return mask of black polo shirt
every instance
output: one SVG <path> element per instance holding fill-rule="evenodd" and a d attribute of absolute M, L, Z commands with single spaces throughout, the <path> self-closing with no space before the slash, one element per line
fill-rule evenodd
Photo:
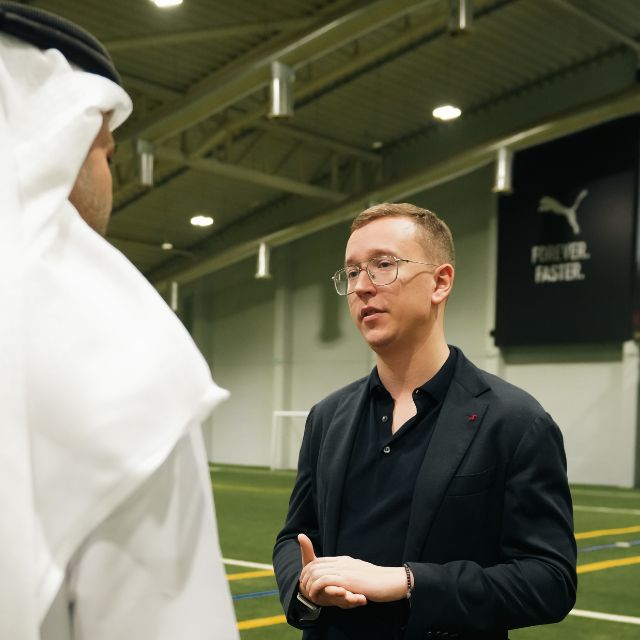
<path fill-rule="evenodd" d="M 394 400 L 381 383 L 376 367 L 370 374 L 368 383 L 369 398 L 355 438 L 343 492 L 336 555 L 347 555 L 383 566 L 401 566 L 415 482 L 438 416 L 452 379 L 458 354 L 456 347 L 450 347 L 449 357 L 435 376 L 413 392 L 417 413 L 395 432 L 391 434 Z M 382 604 L 370 603 L 363 607 L 345 611 L 333 608 L 323 612 L 323 618 L 335 629 L 328 629 L 327 640 L 355 637 L 390 640 L 406 617 L 406 601 Z"/>

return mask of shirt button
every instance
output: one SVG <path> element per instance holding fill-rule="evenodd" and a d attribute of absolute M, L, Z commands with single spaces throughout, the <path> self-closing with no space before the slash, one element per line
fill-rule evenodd
<path fill-rule="evenodd" d="M 386 423 L 388 420 L 388 416 L 384 415 L 381 419 L 383 423 Z"/>
<path fill-rule="evenodd" d="M 391 452 L 391 448 L 389 446 L 385 446 L 383 450 L 383 451 L 385 454 L 389 454 Z"/>

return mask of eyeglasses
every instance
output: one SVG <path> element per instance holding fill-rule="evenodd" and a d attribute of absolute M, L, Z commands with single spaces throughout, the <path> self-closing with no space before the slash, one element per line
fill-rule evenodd
<path fill-rule="evenodd" d="M 437 264 L 420 262 L 393 256 L 381 255 L 372 258 L 362 265 L 348 265 L 344 268 L 338 270 L 332 277 L 337 293 L 342 296 L 348 295 L 354 292 L 357 281 L 361 271 L 365 270 L 372 282 L 376 286 L 383 286 L 391 284 L 397 279 L 398 273 L 398 263 L 403 262 L 437 267 Z"/>

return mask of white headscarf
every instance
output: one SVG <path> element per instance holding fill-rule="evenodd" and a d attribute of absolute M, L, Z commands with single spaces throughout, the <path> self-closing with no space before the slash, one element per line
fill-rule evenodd
<path fill-rule="evenodd" d="M 203 419 L 227 393 L 213 383 L 208 368 L 185 329 L 144 277 L 118 252 L 84 222 L 67 198 L 106 112 L 113 112 L 110 124 L 113 130 L 131 113 L 131 100 L 118 85 L 100 76 L 73 69 L 58 50 L 43 51 L 10 37 L 0 35 L 0 416 L 0 503 L 3 507 L 0 534 L 0 637 L 24 640 L 37 638 L 39 625 L 61 583 L 68 560 L 88 533 L 161 464 L 186 430 Z"/>

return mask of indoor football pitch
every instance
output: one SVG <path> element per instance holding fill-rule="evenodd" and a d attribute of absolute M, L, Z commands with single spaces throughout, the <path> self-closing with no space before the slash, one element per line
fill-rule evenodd
<path fill-rule="evenodd" d="M 510 640 L 638 640 L 640 636 L 640 491 L 607 487 L 572 486 L 578 554 L 579 591 L 575 609 L 563 622 L 554 625 L 511 631 Z M 263 468 L 211 465 L 211 474 L 222 550 L 242 640 L 287 640 L 300 637 L 300 632 L 286 625 L 280 606 L 271 565 L 271 553 L 275 536 L 283 522 L 295 474 L 291 471 L 273 471 Z"/>

